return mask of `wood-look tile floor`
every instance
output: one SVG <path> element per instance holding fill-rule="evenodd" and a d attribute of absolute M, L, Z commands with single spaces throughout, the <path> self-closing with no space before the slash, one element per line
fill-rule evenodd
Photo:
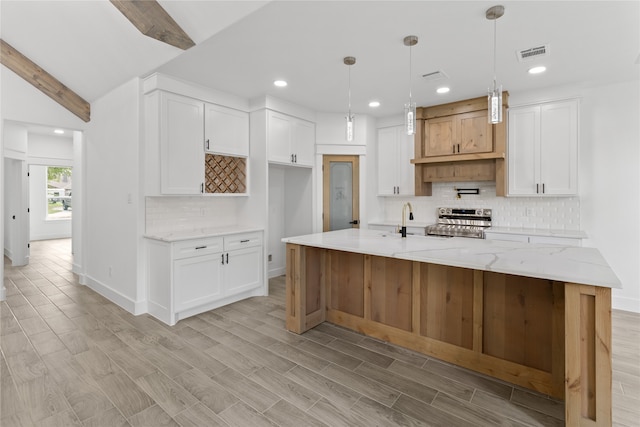
<path fill-rule="evenodd" d="M 71 271 L 70 240 L 33 242 L 29 267 L 11 267 L 5 259 L 6 301 L 1 303 L 0 350 L 0 426 L 23 426 L 373 426 L 419 425 L 463 426 L 525 425 L 546 426 L 563 425 L 564 403 L 329 324 L 323 324 L 301 336 L 284 331 L 284 278 L 270 280 L 270 296 L 253 298 L 180 321 L 175 327 L 167 326 L 147 315 L 134 316 L 79 283 Z M 640 315 L 616 311 L 613 315 L 613 421 L 615 426 L 638 426 L 640 421 Z"/>

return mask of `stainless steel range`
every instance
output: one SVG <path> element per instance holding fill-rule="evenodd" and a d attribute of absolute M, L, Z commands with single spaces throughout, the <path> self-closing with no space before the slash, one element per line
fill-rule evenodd
<path fill-rule="evenodd" d="M 438 217 L 437 223 L 426 227 L 426 235 L 431 235 L 447 237 L 464 237 L 485 239 L 484 230 L 491 226 L 491 217 L 492 213 L 491 209 L 455 208 L 445 208 L 441 207 L 437 209 Z"/>

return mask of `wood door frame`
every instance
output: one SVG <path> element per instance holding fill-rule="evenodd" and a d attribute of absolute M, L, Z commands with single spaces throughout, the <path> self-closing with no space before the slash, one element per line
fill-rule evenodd
<path fill-rule="evenodd" d="M 329 231 L 330 221 L 330 162 L 335 161 L 351 162 L 353 166 L 352 171 L 352 194 L 353 220 L 360 220 L 359 203 L 359 195 L 360 191 L 359 184 L 359 155 L 323 155 L 323 164 L 322 168 L 323 176 L 323 209 L 322 213 L 323 221 L 323 231 Z M 359 223 L 351 227 L 354 228 L 359 228 Z"/>

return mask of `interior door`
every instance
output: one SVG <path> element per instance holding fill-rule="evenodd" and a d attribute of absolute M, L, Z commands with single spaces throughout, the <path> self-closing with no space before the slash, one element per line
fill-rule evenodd
<path fill-rule="evenodd" d="M 359 228 L 359 156 L 331 156 L 325 155 L 323 159 L 323 231 L 330 231 L 351 228 Z"/>

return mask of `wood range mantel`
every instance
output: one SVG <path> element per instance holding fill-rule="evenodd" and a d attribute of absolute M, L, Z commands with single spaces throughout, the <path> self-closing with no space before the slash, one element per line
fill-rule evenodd
<path fill-rule="evenodd" d="M 569 426 L 611 426 L 611 287 L 619 287 L 618 280 L 596 250 L 591 248 L 575 248 L 565 252 L 560 246 L 488 241 L 462 238 L 444 239 L 417 237 L 405 239 L 370 230 L 343 230 L 286 239 L 286 329 L 296 333 L 302 333 L 326 321 L 565 401 L 565 423 Z M 604 278 L 602 286 L 581 279 L 577 281 L 558 279 L 556 270 L 566 260 L 568 270 L 575 270 L 573 262 L 590 264 L 594 267 L 593 279 Z M 536 258 L 525 270 L 536 263 L 555 256 L 555 261 L 549 261 L 549 278 L 542 277 L 545 273 L 512 274 L 508 272 L 518 261 L 519 256 Z M 492 251 L 494 259 L 488 268 L 479 257 Z M 462 253 L 472 261 L 454 262 Z M 575 276 L 589 275 L 588 267 Z"/>

